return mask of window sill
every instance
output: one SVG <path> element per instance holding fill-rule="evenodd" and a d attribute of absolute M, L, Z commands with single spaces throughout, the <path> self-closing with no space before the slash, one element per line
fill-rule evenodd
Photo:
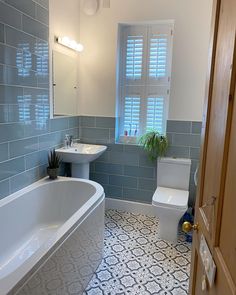
<path fill-rule="evenodd" d="M 133 145 L 137 145 L 138 143 L 138 137 L 136 136 L 120 136 L 119 138 L 119 142 L 117 143 L 128 144 Z"/>

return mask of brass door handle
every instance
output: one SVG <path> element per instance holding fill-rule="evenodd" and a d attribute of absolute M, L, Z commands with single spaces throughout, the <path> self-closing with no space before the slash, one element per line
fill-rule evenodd
<path fill-rule="evenodd" d="M 187 221 L 183 223 L 182 226 L 182 230 L 186 233 L 191 232 L 189 231 L 194 230 L 198 231 L 199 230 L 199 226 L 198 222 L 197 224 L 193 224 L 193 225 L 189 222 Z"/>

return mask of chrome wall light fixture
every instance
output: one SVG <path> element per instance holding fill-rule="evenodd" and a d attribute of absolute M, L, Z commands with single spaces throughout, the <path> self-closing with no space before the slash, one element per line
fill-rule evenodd
<path fill-rule="evenodd" d="M 74 40 L 73 40 L 66 36 L 62 37 L 55 37 L 56 42 L 59 44 L 69 48 L 78 52 L 84 51 L 83 50 L 84 48 L 82 44 L 78 43 Z"/>

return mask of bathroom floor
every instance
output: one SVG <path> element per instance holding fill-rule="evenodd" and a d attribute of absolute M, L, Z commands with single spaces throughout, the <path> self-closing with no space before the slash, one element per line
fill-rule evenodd
<path fill-rule="evenodd" d="M 180 232 L 179 239 L 176 245 L 167 242 L 157 238 L 158 224 L 158 219 L 154 217 L 114 210 L 106 210 L 104 258 L 84 293 L 84 295 L 119 295 L 123 294 L 138 295 L 144 295 L 157 294 L 166 295 L 173 294 L 180 295 L 188 294 L 189 275 L 190 271 L 191 244 L 185 241 L 184 235 Z"/>

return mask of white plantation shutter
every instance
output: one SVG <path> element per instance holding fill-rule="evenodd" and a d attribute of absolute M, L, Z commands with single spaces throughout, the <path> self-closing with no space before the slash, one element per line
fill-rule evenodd
<path fill-rule="evenodd" d="M 146 67 L 145 54 L 147 41 L 147 33 L 146 29 L 142 26 L 124 26 L 121 32 L 121 42 L 122 44 L 120 60 L 120 73 L 119 77 L 120 81 L 120 86 L 126 87 L 128 85 L 141 85 L 144 83 L 144 79 Z"/>
<path fill-rule="evenodd" d="M 147 57 L 148 55 L 147 78 L 147 84 L 156 85 L 161 85 L 170 86 L 171 67 L 172 57 L 172 53 L 173 25 L 167 24 L 162 24 L 160 25 L 154 25 L 149 27 L 148 34 L 148 50 Z"/>
<path fill-rule="evenodd" d="M 165 124 L 164 119 L 164 106 L 165 102 L 164 101 L 164 97 L 149 97 L 147 100 L 147 113 L 146 130 L 152 130 L 154 129 L 161 133 L 163 133 L 164 125 Z"/>
<path fill-rule="evenodd" d="M 118 104 L 119 112 L 119 128 L 117 136 L 123 138 L 125 133 L 132 136 L 141 135 L 148 130 L 156 130 L 162 134 L 166 132 L 166 125 L 169 100 L 170 85 L 173 33 L 173 23 L 162 23 L 150 25 L 124 25 L 120 27 L 120 41 L 119 70 L 119 100 Z M 137 129 L 137 134 L 135 132 Z"/>
<path fill-rule="evenodd" d="M 165 77 L 167 76 L 167 72 L 168 46 L 168 40 L 166 34 L 160 34 L 158 35 L 154 35 L 150 40 L 149 64 L 149 77 L 154 78 L 160 78 Z"/>
<path fill-rule="evenodd" d="M 126 79 L 141 79 L 142 73 L 143 52 L 143 37 L 141 36 L 128 36 L 127 42 L 126 53 Z"/>
<path fill-rule="evenodd" d="M 140 114 L 140 97 L 125 97 L 124 110 L 124 130 L 125 130 L 129 133 L 131 130 L 131 134 L 129 135 L 134 135 L 134 133 L 136 129 L 139 130 Z"/>

